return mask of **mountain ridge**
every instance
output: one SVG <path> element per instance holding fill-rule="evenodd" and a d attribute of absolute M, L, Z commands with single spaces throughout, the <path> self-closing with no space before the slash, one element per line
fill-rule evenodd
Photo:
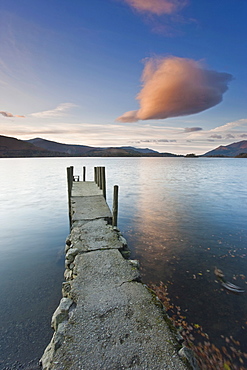
<path fill-rule="evenodd" d="M 152 149 L 146 148 L 136 148 L 131 146 L 111 147 L 104 148 L 102 147 L 94 147 L 76 144 L 65 144 L 40 138 L 36 138 L 25 141 L 33 144 L 37 146 L 51 151 L 54 150 L 64 153 L 68 154 L 70 156 L 87 156 L 91 157 L 96 156 L 101 156 L 105 157 L 110 156 L 131 156 L 135 157 L 148 156 L 156 156 L 163 157 L 161 156 L 169 157 L 173 157 L 181 156 L 171 153 L 161 153 Z"/>
<path fill-rule="evenodd" d="M 4 158 L 13 157 L 71 157 L 75 156 L 80 157 L 185 157 L 182 155 L 178 155 L 171 153 L 161 153 L 152 149 L 146 148 L 136 148 L 131 146 L 111 147 L 106 148 L 100 147 L 94 147 L 76 144 L 67 144 L 40 138 L 36 138 L 27 140 L 22 140 L 11 137 L 0 135 L 0 157 Z M 209 151 L 199 157 L 231 157 L 246 158 L 247 154 L 247 140 L 241 140 L 243 141 L 233 143 L 225 146 L 221 145 L 213 150 Z"/>
<path fill-rule="evenodd" d="M 203 155 L 203 157 L 206 156 L 208 157 L 213 156 L 235 157 L 243 153 L 247 153 L 247 140 L 243 140 L 239 142 L 235 142 L 226 146 L 221 145 L 215 149 L 208 152 Z"/>
<path fill-rule="evenodd" d="M 22 157 L 71 157 L 75 156 L 80 157 L 151 157 L 155 156 L 160 157 L 180 157 L 183 155 L 178 155 L 171 153 L 160 153 L 154 150 L 148 148 L 122 147 L 110 147 L 106 148 L 100 147 L 93 147 L 75 144 L 66 144 L 48 140 L 40 138 L 36 138 L 27 140 L 22 140 L 12 137 L 0 135 L 0 158 L 6 158 L 11 157 L 15 158 Z"/>
<path fill-rule="evenodd" d="M 86 146 L 85 145 L 69 144 L 60 143 L 55 141 L 51 141 L 46 139 L 39 138 L 36 138 L 27 140 L 24 141 L 34 145 L 41 148 L 54 152 L 54 151 L 71 155 L 78 154 L 84 154 L 88 151 L 89 151 L 95 148 L 94 147 Z"/>
<path fill-rule="evenodd" d="M 2 158 L 7 157 L 5 158 L 28 157 L 45 157 L 56 156 L 60 154 L 58 153 L 49 151 L 22 140 L 20 140 L 16 138 L 0 135 L 0 157 Z"/>

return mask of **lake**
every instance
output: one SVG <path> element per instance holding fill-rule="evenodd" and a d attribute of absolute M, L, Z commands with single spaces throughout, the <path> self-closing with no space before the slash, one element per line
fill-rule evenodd
<path fill-rule="evenodd" d="M 240 343 L 241 350 L 247 352 L 247 279 L 247 159 L 215 158 L 22 158 L 16 159 L 0 159 L 1 180 L 0 211 L 1 222 L 0 267 L 0 369 L 26 368 L 40 358 L 52 335 L 50 327 L 51 317 L 60 300 L 64 266 L 64 244 L 69 231 L 67 199 L 66 167 L 73 165 L 75 175 L 81 175 L 83 166 L 87 166 L 87 180 L 93 180 L 93 166 L 105 166 L 107 175 L 107 201 L 111 208 L 113 185 L 119 184 L 119 227 L 131 250 L 131 258 L 139 258 L 143 283 L 157 283 L 161 281 L 168 285 L 169 298 L 177 305 L 188 322 L 201 326 L 216 346 L 227 346 L 229 339 Z M 227 280 L 245 289 L 245 294 L 233 294 L 222 288 L 214 273 L 215 265 L 223 271 Z"/>

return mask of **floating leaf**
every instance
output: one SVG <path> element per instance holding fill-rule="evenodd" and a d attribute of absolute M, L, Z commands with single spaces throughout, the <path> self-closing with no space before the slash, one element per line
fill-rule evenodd
<path fill-rule="evenodd" d="M 187 347 L 191 348 L 195 354 L 200 369 L 216 370 L 214 369 L 231 370 L 237 369 L 242 370 L 247 369 L 244 365 L 247 358 L 247 353 L 243 353 L 239 348 L 240 342 L 234 339 L 233 336 L 226 337 L 222 334 L 221 336 L 225 341 L 227 348 L 224 346 L 217 348 L 211 341 L 208 334 L 203 332 L 203 328 L 198 324 L 193 324 L 186 321 L 186 317 L 182 315 L 183 311 L 188 311 L 188 309 L 184 310 L 179 306 L 170 303 L 170 298 L 168 298 L 167 285 L 161 282 L 160 285 L 153 284 L 149 284 L 149 286 L 159 297 L 163 303 L 169 310 L 170 319 L 173 321 L 175 328 L 176 326 L 184 339 Z M 207 339 L 202 342 L 198 341 L 199 336 Z M 238 347 L 236 349 L 231 343 Z"/>
<path fill-rule="evenodd" d="M 231 370 L 231 369 L 227 363 L 224 363 L 224 369 L 227 370 Z"/>

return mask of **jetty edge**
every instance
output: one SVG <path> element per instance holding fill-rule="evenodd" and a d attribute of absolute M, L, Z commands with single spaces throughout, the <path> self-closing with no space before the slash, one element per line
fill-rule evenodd
<path fill-rule="evenodd" d="M 62 298 L 59 305 L 52 316 L 51 325 L 54 330 L 53 336 L 40 361 L 43 370 L 78 370 L 86 369 L 101 370 L 140 369 L 145 370 L 162 369 L 175 370 L 198 369 L 196 361 L 191 350 L 181 345 L 182 338 L 169 321 L 164 307 L 154 293 L 141 282 L 138 261 L 127 259 L 129 252 L 126 241 L 117 227 L 112 225 L 112 214 L 105 200 L 106 194 L 104 189 L 105 177 L 103 167 L 96 167 L 94 174 L 94 181 L 85 181 L 85 168 L 83 168 L 83 181 L 79 181 L 79 176 L 73 176 L 73 167 L 69 167 L 67 171 L 70 221 L 71 227 L 70 235 L 66 238 L 65 255 L 65 280 L 62 284 Z"/>

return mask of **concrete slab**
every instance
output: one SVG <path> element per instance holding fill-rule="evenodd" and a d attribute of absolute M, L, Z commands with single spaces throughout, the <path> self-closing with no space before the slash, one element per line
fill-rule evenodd
<path fill-rule="evenodd" d="M 86 182 L 73 182 L 72 191 L 72 196 L 89 196 L 102 195 L 103 193 L 101 189 L 97 186 L 95 182 L 92 182 L 88 181 Z"/>
<path fill-rule="evenodd" d="M 103 195 L 97 195 L 93 196 L 86 196 L 80 197 L 72 196 L 71 198 L 72 218 L 72 222 L 83 220 L 91 220 L 96 219 L 103 218 L 107 220 L 111 220 L 112 216 L 111 212 L 109 208 L 104 199 Z"/>
<path fill-rule="evenodd" d="M 178 344 L 167 323 L 164 308 L 155 296 L 140 282 L 140 278 L 137 261 L 126 260 L 122 256 L 127 245 L 119 230 L 115 230 L 108 224 L 112 218 L 111 212 L 100 190 L 94 182 L 74 182 L 71 200 L 72 222 L 71 234 L 66 242 L 65 271 L 64 275 L 65 279 L 62 290 L 63 297 L 58 308 L 54 313 L 52 321 L 55 332 L 51 341 L 47 347 L 41 360 L 43 370 L 118 370 L 123 369 L 146 370 L 166 369 L 171 370 L 184 370 L 189 369 L 182 361 L 178 354 Z"/>
<path fill-rule="evenodd" d="M 92 292 L 93 286 L 103 297 L 102 290 L 110 285 L 120 285 L 126 282 L 138 279 L 139 277 L 139 270 L 133 266 L 129 260 L 124 259 L 118 250 L 98 250 L 88 253 L 84 253 L 76 255 L 75 263 L 77 267 L 77 278 L 73 282 L 73 297 L 77 296 L 76 300 L 78 303 L 78 297 L 82 297 L 83 305 L 85 305 L 84 294 L 86 292 Z"/>
<path fill-rule="evenodd" d="M 81 254 L 76 256 L 77 275 L 76 279 L 72 281 L 70 295 L 77 306 L 70 312 L 68 321 L 64 323 L 62 340 L 54 355 L 50 370 L 64 370 L 93 369 L 98 370 L 137 369 L 141 370 L 162 369 L 184 370 L 188 368 L 182 362 L 175 349 L 176 343 L 164 319 L 164 312 L 155 297 L 140 283 L 135 281 L 139 275 L 137 269 L 133 267 L 129 261 L 123 259 L 119 251 L 115 250 L 106 250 Z"/>
<path fill-rule="evenodd" d="M 108 225 L 104 219 L 97 219 L 97 220 L 82 222 L 78 222 L 74 225 L 70 235 L 70 239 L 73 245 L 73 248 L 77 248 L 81 252 L 85 252 L 102 249 L 123 249 L 123 238 L 119 239 L 119 233 L 113 230 L 112 226 Z"/>

